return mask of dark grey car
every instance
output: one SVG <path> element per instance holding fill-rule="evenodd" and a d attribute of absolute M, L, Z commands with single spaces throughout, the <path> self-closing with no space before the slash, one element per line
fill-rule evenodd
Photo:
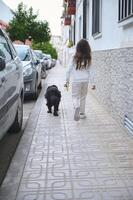
<path fill-rule="evenodd" d="M 36 55 L 40 61 L 42 66 L 41 74 L 41 78 L 46 78 L 47 74 L 46 71 L 46 67 L 43 53 L 41 50 L 34 50 L 34 51 Z"/>
<path fill-rule="evenodd" d="M 23 114 L 23 96 L 24 92 L 23 83 L 23 69 L 22 64 L 16 52 L 12 43 L 6 33 L 0 29 L 0 139 L 2 138 L 5 133 L 9 130 L 13 132 L 19 132 L 22 126 Z"/>
<path fill-rule="evenodd" d="M 37 99 L 38 95 L 38 89 L 41 89 L 42 85 L 41 80 L 41 64 L 39 60 L 37 58 L 33 50 L 27 45 L 18 45 L 14 44 L 16 50 L 21 60 L 23 65 L 23 69 L 24 85 L 24 96 L 30 96 L 34 99 Z"/>

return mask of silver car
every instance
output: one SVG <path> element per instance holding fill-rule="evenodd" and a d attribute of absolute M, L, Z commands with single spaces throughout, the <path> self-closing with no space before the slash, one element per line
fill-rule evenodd
<path fill-rule="evenodd" d="M 23 65 L 23 69 L 24 85 L 24 96 L 31 96 L 33 100 L 34 99 L 37 99 L 39 92 L 39 88 L 40 90 L 42 86 L 41 77 L 41 64 L 39 60 L 36 56 L 34 52 L 30 47 L 31 46 L 25 45 L 20 45 L 14 44 L 16 50 L 21 60 Z"/>
<path fill-rule="evenodd" d="M 23 117 L 23 96 L 24 92 L 23 81 L 23 67 L 21 62 L 16 52 L 12 43 L 6 33 L 0 29 L 0 140 L 3 136 L 8 130 L 14 132 L 18 132 L 21 130 Z"/>
<path fill-rule="evenodd" d="M 42 65 L 41 76 L 41 78 L 46 78 L 47 74 L 46 71 L 46 67 L 43 53 L 41 50 L 34 50 L 34 51 L 36 55 L 40 61 Z"/>

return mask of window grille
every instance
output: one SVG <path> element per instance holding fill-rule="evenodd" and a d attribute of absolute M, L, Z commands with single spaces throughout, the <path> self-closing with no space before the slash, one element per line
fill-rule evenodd
<path fill-rule="evenodd" d="M 124 124 L 125 126 L 132 135 L 133 133 L 133 121 L 130 120 L 132 119 L 128 119 L 130 118 L 126 115 L 125 114 L 124 120 Z"/>
<path fill-rule="evenodd" d="M 101 0 L 92 0 L 92 35 L 96 35 L 101 32 L 100 30 L 101 26 L 100 28 L 101 23 L 100 25 L 101 19 Z"/>
<path fill-rule="evenodd" d="M 133 17 L 133 0 L 119 0 L 118 10 L 119 8 L 118 13 L 118 21 L 120 22 L 129 18 L 129 17 Z"/>
<path fill-rule="evenodd" d="M 83 38 L 87 39 L 86 38 L 86 33 L 87 35 L 86 30 L 87 32 L 86 28 L 87 29 L 86 25 L 87 19 L 86 20 L 87 16 L 87 0 L 84 0 L 83 3 Z"/>

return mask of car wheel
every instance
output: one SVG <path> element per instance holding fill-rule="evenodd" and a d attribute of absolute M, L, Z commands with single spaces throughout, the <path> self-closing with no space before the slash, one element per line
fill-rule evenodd
<path fill-rule="evenodd" d="M 12 125 L 9 130 L 9 132 L 17 133 L 21 130 L 22 126 L 23 118 L 23 99 L 20 95 L 19 100 L 16 116 L 15 119 Z"/>
<path fill-rule="evenodd" d="M 42 89 L 42 82 L 41 79 L 38 87 L 38 89 Z"/>
<path fill-rule="evenodd" d="M 37 99 L 39 94 L 38 85 L 37 84 L 38 80 L 36 79 L 35 87 L 35 91 L 33 97 L 34 101 L 35 100 Z"/>

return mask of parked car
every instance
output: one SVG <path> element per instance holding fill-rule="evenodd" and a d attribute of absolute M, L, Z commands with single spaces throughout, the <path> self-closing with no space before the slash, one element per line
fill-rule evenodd
<path fill-rule="evenodd" d="M 56 59 L 51 59 L 52 63 L 51 62 L 51 67 L 54 67 L 56 64 Z"/>
<path fill-rule="evenodd" d="M 20 45 L 14 44 L 16 50 L 21 60 L 23 65 L 23 69 L 24 85 L 24 96 L 30 96 L 34 99 L 37 99 L 39 92 L 38 88 L 39 89 L 41 89 L 42 85 L 41 80 L 41 64 L 39 60 L 36 56 L 34 52 L 30 47 L 31 46 L 25 45 Z"/>
<path fill-rule="evenodd" d="M 46 71 L 46 67 L 43 53 L 41 50 L 34 50 L 34 51 L 36 55 L 40 61 L 42 66 L 41 71 L 41 78 L 46 78 L 47 74 Z"/>
<path fill-rule="evenodd" d="M 0 30 L 0 140 L 8 130 L 14 132 L 18 132 L 21 130 L 23 118 L 23 96 L 24 92 L 23 81 L 23 67 L 21 62 L 12 43 L 6 33 L 1 29 Z"/>
<path fill-rule="evenodd" d="M 47 58 L 46 54 L 43 54 L 44 58 L 44 62 L 46 70 L 48 70 L 48 64 L 49 66 L 48 60 L 48 56 Z"/>
<path fill-rule="evenodd" d="M 48 59 L 48 69 L 51 69 L 52 67 L 52 59 L 50 54 L 46 54 L 46 55 Z"/>
<path fill-rule="evenodd" d="M 52 59 L 50 54 L 44 54 L 44 58 L 46 67 L 46 70 L 48 70 L 52 68 Z"/>

